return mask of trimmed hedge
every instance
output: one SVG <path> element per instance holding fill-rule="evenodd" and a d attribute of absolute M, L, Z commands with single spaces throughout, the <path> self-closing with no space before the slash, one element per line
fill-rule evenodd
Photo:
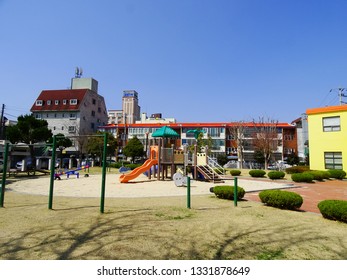
<path fill-rule="evenodd" d="M 234 198 L 234 186 L 224 185 L 226 186 L 216 186 L 212 188 L 210 188 L 210 192 L 213 192 L 218 198 L 225 199 L 233 200 Z M 245 194 L 245 190 L 241 187 L 237 187 L 237 192 L 238 192 L 237 196 L 237 200 L 239 200 L 243 198 Z"/>
<path fill-rule="evenodd" d="M 308 174 L 306 173 L 313 175 L 313 180 L 322 181 L 325 179 L 329 179 L 330 177 L 330 172 L 326 171 L 323 171 L 314 170 L 310 171 L 307 171 L 302 174 Z"/>
<path fill-rule="evenodd" d="M 342 170 L 332 169 L 328 170 L 328 171 L 330 174 L 330 178 L 341 179 L 345 178 L 346 176 L 346 172 Z"/>
<path fill-rule="evenodd" d="M 253 169 L 255 170 L 250 170 L 249 173 L 250 176 L 253 177 L 265 177 L 263 176 L 267 173 L 263 170 Z"/>
<path fill-rule="evenodd" d="M 310 170 L 309 166 L 292 166 L 294 167 L 286 168 L 285 170 L 287 174 L 304 173 L 302 172 L 308 171 Z"/>
<path fill-rule="evenodd" d="M 314 179 L 314 175 L 313 175 L 309 173 L 295 173 L 291 175 L 291 179 L 295 182 L 302 182 L 311 183 Z"/>
<path fill-rule="evenodd" d="M 270 179 L 274 180 L 276 179 L 280 179 L 284 178 L 285 174 L 284 172 L 280 171 L 270 171 L 270 173 L 269 171 L 267 175 Z"/>
<path fill-rule="evenodd" d="M 239 176 L 241 174 L 241 170 L 237 170 L 234 169 L 230 170 L 230 174 L 233 176 Z"/>
<path fill-rule="evenodd" d="M 326 200 L 319 202 L 318 205 L 317 205 L 323 217 L 327 219 L 340 221 L 346 223 L 347 223 L 347 201 L 339 200 Z"/>
<path fill-rule="evenodd" d="M 274 207 L 282 209 L 294 210 L 300 208 L 303 202 L 303 198 L 298 194 L 293 192 L 278 190 L 265 190 L 259 193 L 259 197 L 262 202 L 268 206 Z"/>

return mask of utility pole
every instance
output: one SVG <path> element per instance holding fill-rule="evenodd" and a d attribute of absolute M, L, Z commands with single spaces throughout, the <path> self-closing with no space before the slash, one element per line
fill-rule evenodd
<path fill-rule="evenodd" d="M 340 88 L 331 89 L 330 92 L 332 92 L 338 90 L 339 104 L 340 105 L 347 104 L 347 103 L 342 100 L 343 97 L 347 97 L 347 95 L 343 92 L 347 89 L 346 88 L 338 87 Z"/>
<path fill-rule="evenodd" d="M 339 101 L 340 105 L 345 104 L 347 103 L 345 102 L 342 101 L 342 97 L 347 97 L 347 95 L 342 92 L 346 89 L 344 88 L 338 88 L 339 94 L 338 92 L 339 97 Z"/>
<path fill-rule="evenodd" d="M 0 138 L 1 140 L 4 139 L 4 114 L 5 104 L 2 104 L 1 116 L 0 121 L 1 122 L 0 125 Z"/>

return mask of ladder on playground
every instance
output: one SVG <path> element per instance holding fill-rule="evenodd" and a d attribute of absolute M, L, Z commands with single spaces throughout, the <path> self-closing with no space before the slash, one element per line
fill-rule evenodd
<path fill-rule="evenodd" d="M 218 164 L 215 160 L 209 157 L 208 156 L 207 164 L 205 165 L 198 165 L 197 168 L 199 172 L 203 175 L 206 181 L 219 182 L 223 182 L 223 177 L 225 174 L 225 169 Z"/>

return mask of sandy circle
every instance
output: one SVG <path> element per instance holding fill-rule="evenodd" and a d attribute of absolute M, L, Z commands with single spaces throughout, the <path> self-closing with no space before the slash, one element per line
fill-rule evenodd
<path fill-rule="evenodd" d="M 137 197 L 154 197 L 177 196 L 187 196 L 187 187 L 176 187 L 174 181 L 170 180 L 160 181 L 153 179 L 149 180 L 145 175 L 141 175 L 132 181 L 127 183 L 120 183 L 119 178 L 120 174 L 107 174 L 105 185 L 105 197 L 112 197 L 126 198 Z M 54 181 L 54 196 L 81 197 L 100 197 L 101 193 L 102 177 L 100 173 L 96 175 L 89 175 L 89 177 L 80 176 L 80 179 L 70 175 L 70 178 L 62 177 L 62 179 Z M 6 186 L 7 191 L 12 191 L 37 195 L 48 195 L 50 186 L 50 177 L 35 177 L 33 178 L 27 178 L 12 182 Z M 277 189 L 293 187 L 293 184 L 256 180 L 242 179 L 238 179 L 238 185 L 246 190 L 246 192 L 258 191 L 266 189 Z M 191 180 L 191 195 L 203 195 L 210 194 L 210 188 L 216 185 L 215 183 Z M 218 185 L 234 185 L 234 181 L 231 178 L 223 183 L 218 183 Z"/>

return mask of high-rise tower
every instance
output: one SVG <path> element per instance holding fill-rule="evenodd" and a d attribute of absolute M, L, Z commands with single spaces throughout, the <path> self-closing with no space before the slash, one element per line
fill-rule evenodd
<path fill-rule="evenodd" d="M 136 122 L 134 121 L 140 120 L 140 107 L 138 104 L 138 93 L 134 90 L 124 90 L 123 93 L 122 103 L 123 119 L 123 123 L 132 124 Z"/>

